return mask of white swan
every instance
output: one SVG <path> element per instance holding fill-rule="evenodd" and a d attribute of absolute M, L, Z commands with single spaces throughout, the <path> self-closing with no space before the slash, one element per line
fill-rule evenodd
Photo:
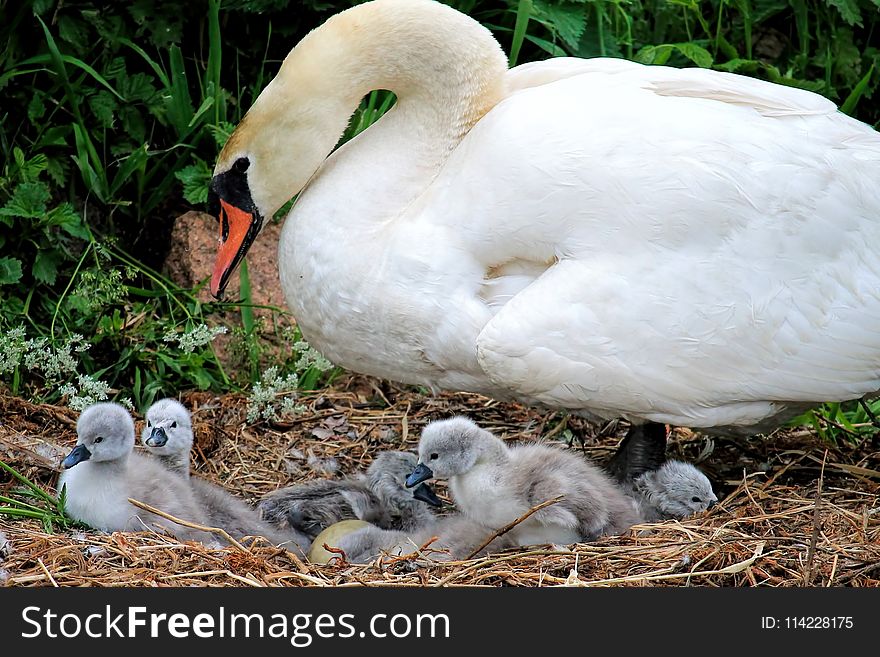
<path fill-rule="evenodd" d="M 880 388 L 880 134 L 814 93 L 712 70 L 651 67 L 615 59 L 554 59 L 508 69 L 502 50 L 486 28 L 447 6 L 426 0 L 376 0 L 342 12 L 302 39 L 229 139 L 216 164 L 211 193 L 222 211 L 220 245 L 211 285 L 217 295 L 263 224 L 292 195 L 301 192 L 284 226 L 278 252 L 286 300 L 308 341 L 342 367 L 396 380 L 572 409 L 587 415 L 703 427 L 767 427 L 818 402 L 859 398 Z M 376 87 L 395 91 L 398 104 L 376 124 L 328 157 L 361 97 Z"/>

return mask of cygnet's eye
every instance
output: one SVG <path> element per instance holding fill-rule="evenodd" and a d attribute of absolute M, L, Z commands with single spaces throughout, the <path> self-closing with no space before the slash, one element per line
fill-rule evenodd
<path fill-rule="evenodd" d="M 696 503 L 700 503 L 702 502 L 701 498 L 695 496 L 691 498 L 691 501 Z"/>
<path fill-rule="evenodd" d="M 95 438 L 93 442 L 95 444 L 101 443 L 104 439 L 103 437 L 99 436 Z"/>
<path fill-rule="evenodd" d="M 147 420 L 146 423 L 146 425 L 149 429 L 152 426 L 150 420 Z"/>
<path fill-rule="evenodd" d="M 170 426 L 172 428 L 177 428 L 177 422 L 175 421 L 173 421 Z"/>
<path fill-rule="evenodd" d="M 429 457 L 430 460 L 434 460 L 438 459 L 439 455 L 436 453 L 432 453 Z"/>

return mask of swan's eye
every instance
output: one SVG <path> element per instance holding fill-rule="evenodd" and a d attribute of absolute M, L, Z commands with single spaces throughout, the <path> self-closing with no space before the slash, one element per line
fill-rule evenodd
<path fill-rule="evenodd" d="M 147 420 L 146 425 L 149 429 L 152 426 L 150 420 Z"/>
<path fill-rule="evenodd" d="M 700 503 L 702 502 L 701 498 L 695 496 L 691 498 L 691 501 L 696 503 Z"/>
<path fill-rule="evenodd" d="M 170 428 L 177 428 L 177 422 L 175 421 L 173 421 L 170 426 Z"/>
<path fill-rule="evenodd" d="M 96 444 L 101 443 L 104 439 L 103 437 L 99 436 L 95 438 L 93 442 Z"/>
<path fill-rule="evenodd" d="M 434 460 L 438 459 L 439 455 L 436 453 L 432 453 L 429 458 L 430 460 Z"/>
<path fill-rule="evenodd" d="M 233 170 L 239 173 L 245 173 L 249 167 L 250 163 L 248 157 L 239 157 L 235 162 L 232 167 Z"/>

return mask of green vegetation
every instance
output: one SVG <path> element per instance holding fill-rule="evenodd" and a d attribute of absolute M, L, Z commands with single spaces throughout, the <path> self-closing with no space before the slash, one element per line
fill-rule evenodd
<path fill-rule="evenodd" d="M 45 490 L 28 479 L 16 470 L 0 460 L 0 469 L 10 475 L 19 485 L 10 491 L 10 496 L 0 494 L 0 515 L 21 518 L 30 518 L 39 520 L 47 533 L 51 533 L 56 525 L 64 529 L 74 526 L 83 526 L 70 519 L 64 512 L 65 496 L 63 490 L 57 499 L 48 494 Z"/>
<path fill-rule="evenodd" d="M 111 3 L 28 0 L 0 5 L 0 87 L 5 99 L 0 121 L 0 345 L 13 350 L 0 355 L 0 377 L 15 394 L 77 404 L 104 397 L 127 398 L 140 410 L 158 396 L 192 388 L 222 391 L 252 386 L 263 366 L 258 327 L 247 301 L 237 304 L 200 303 L 194 290 L 180 288 L 160 274 L 174 218 L 190 208 L 203 209 L 215 154 L 296 41 L 329 16 L 354 2 L 259 0 L 210 0 L 200 3 L 153 0 Z M 819 92 L 871 125 L 880 123 L 880 104 L 875 101 L 880 74 L 880 0 L 456 0 L 448 2 L 491 28 L 515 64 L 559 55 L 624 57 L 645 63 L 709 67 L 758 77 Z M 225 373 L 210 344 L 218 312 L 239 310 L 245 330 L 232 336 L 249 365 L 243 375 Z M 319 385 L 321 371 L 292 354 L 265 378 L 262 394 L 291 386 Z M 365 129 L 393 104 L 393 94 L 378 90 L 365 98 L 344 138 Z M 840 414 L 859 410 L 828 410 L 845 427 Z M 242 290 L 248 290 L 247 268 L 242 267 Z M 272 412 L 264 405 L 256 413 L 264 417 Z"/>
<path fill-rule="evenodd" d="M 841 443 L 853 445 L 858 445 L 868 439 L 875 441 L 880 431 L 880 398 L 867 402 L 826 403 L 794 419 L 789 425 L 794 426 L 811 426 L 821 438 L 836 445 Z"/>

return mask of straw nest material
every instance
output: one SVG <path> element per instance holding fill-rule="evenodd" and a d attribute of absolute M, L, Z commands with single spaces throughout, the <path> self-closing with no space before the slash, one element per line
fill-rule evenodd
<path fill-rule="evenodd" d="M 588 586 L 880 586 L 880 446 L 869 439 L 834 445 L 803 428 L 780 431 L 769 437 L 713 438 L 677 429 L 670 438 L 670 456 L 697 461 L 715 485 L 721 504 L 700 517 L 637 527 L 625 535 L 567 547 L 541 546 L 460 562 L 436 561 L 429 544 L 414 556 L 384 558 L 367 565 L 352 565 L 340 560 L 325 566 L 305 563 L 290 552 L 259 541 L 217 550 L 150 532 L 104 534 L 83 529 L 46 532 L 38 521 L 0 516 L 0 528 L 10 539 L 11 552 L 0 564 L 0 581 L 9 586 Z M 432 395 L 354 375 L 327 389 L 302 396 L 307 410 L 290 422 L 246 425 L 244 396 L 189 393 L 182 399 L 194 413 L 194 471 L 252 502 L 277 487 L 320 477 L 339 477 L 365 469 L 375 454 L 386 449 L 414 449 L 425 422 L 463 413 L 507 440 L 556 438 L 600 464 L 609 458 L 626 429 L 625 423 L 597 427 L 565 413 L 536 410 L 471 394 Z M 35 404 L 0 394 L 0 458 L 54 495 L 59 461 L 74 443 L 76 413 L 67 408 Z M 0 472 L 0 495 L 13 496 L 18 483 Z"/>

